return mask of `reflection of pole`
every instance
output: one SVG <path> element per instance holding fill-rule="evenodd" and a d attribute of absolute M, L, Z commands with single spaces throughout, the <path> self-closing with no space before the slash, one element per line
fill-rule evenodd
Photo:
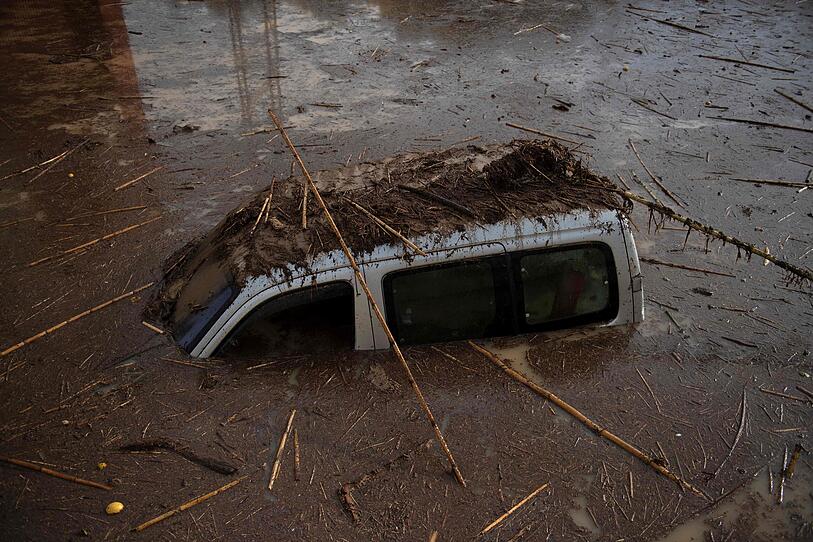
<path fill-rule="evenodd" d="M 229 27 L 235 71 L 241 110 L 241 117 L 245 120 L 250 121 L 252 117 L 251 96 L 247 81 L 246 68 L 246 56 L 243 44 L 240 7 L 240 1 L 233 1 L 228 3 Z"/>
<path fill-rule="evenodd" d="M 268 82 L 269 92 L 269 100 L 272 105 L 272 109 L 277 110 L 281 110 L 281 88 L 279 74 L 280 63 L 279 52 L 279 45 L 277 21 L 277 9 L 276 0 L 271 0 L 271 9 L 269 18 L 268 0 L 264 0 L 263 4 L 266 59 L 267 66 L 266 71 L 266 78 Z"/>
<path fill-rule="evenodd" d="M 121 108 L 122 116 L 127 120 L 132 122 L 130 129 L 136 126 L 143 129 L 144 113 L 138 76 L 134 61 L 122 5 L 113 3 L 99 7 L 99 14 L 103 25 L 110 39 L 110 47 L 113 55 L 117 57 L 115 61 L 104 63 L 114 81 L 114 89 L 121 98 L 118 102 Z M 84 33 L 88 33 L 85 26 L 88 21 L 82 21 Z"/>

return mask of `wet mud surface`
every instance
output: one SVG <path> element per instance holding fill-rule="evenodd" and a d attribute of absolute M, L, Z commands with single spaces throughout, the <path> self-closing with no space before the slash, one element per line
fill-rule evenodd
<path fill-rule="evenodd" d="M 487 345 L 543 386 L 704 489 L 715 502 L 690 495 L 507 377 L 464 343 L 431 348 L 409 349 L 407 356 L 469 485 L 463 489 L 449 473 L 438 446 L 420 447 L 433 436 L 399 368 L 386 352 L 253 360 L 234 364 L 185 358 L 165 336 L 141 324 L 149 289 L 63 327 L 0 359 L 0 453 L 113 486 L 112 492 L 89 488 L 3 463 L 0 467 L 0 533 L 8 540 L 135 539 L 427 540 L 437 530 L 440 540 L 467 540 L 544 482 L 548 488 L 486 536 L 498 540 L 805 540 L 811 538 L 811 458 L 803 453 L 777 504 L 782 456 L 799 444 L 810 450 L 811 329 L 813 310 L 809 285 L 787 284 L 779 270 L 671 225 L 655 230 L 648 214 L 638 207 L 632 214 L 641 257 L 715 271 L 722 276 L 644 262 L 647 320 L 639 328 L 517 338 Z M 590 167 L 647 196 L 639 181 L 684 213 L 808 268 L 811 256 L 811 190 L 731 180 L 772 179 L 804 183 L 813 165 L 813 137 L 809 132 L 726 121 L 723 116 L 812 129 L 809 111 L 776 91 L 811 105 L 811 7 L 805 3 L 601 4 L 550 2 L 268 2 L 4 2 L 0 8 L 0 65 L 0 245 L 4 249 L 0 345 L 3 349 L 86 310 L 161 277 L 171 255 L 215 226 L 231 210 L 271 182 L 291 175 L 291 160 L 265 113 L 269 106 L 280 115 L 312 170 L 362 163 L 413 150 L 445 149 L 466 140 L 485 145 L 527 136 L 506 121 L 569 139 Z M 222 475 L 170 450 L 123 451 L 125 445 L 163 439 L 238 468 L 236 475 Z M 137 534 L 133 526 L 244 475 L 240 485 Z M 293 407 L 300 459 L 296 480 L 293 442 L 287 444 L 273 492 L 266 490 L 278 441 Z M 342 485 L 396 459 L 353 494 L 360 514 L 356 523 L 338 496 Z M 678 199 L 683 210 L 656 186 L 630 147 L 631 139 L 644 163 Z M 105 516 L 105 506 L 116 499 L 126 506 L 120 515 Z M 711 56 L 762 64 L 776 69 L 716 60 Z"/>

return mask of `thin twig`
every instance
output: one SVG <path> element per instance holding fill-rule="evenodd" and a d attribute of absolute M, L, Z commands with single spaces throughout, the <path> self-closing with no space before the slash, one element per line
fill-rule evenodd
<path fill-rule="evenodd" d="M 710 116 L 710 118 L 732 122 L 749 124 L 751 125 L 769 127 L 805 132 L 806 133 L 813 133 L 813 129 L 789 125 L 746 119 L 726 117 L 716 116 Z"/>
<path fill-rule="evenodd" d="M 805 103 L 785 93 L 778 89 L 774 89 L 775 92 L 796 104 L 802 107 L 810 112 L 813 112 L 813 108 Z"/>
<path fill-rule="evenodd" d="M 305 165 L 288 136 L 282 124 L 273 111 L 269 109 L 268 112 L 299 165 L 318 204 L 321 208 L 327 221 L 331 227 L 371 306 L 386 335 L 394 353 L 405 373 L 424 413 L 432 426 L 435 436 L 444 452 L 459 483 L 465 487 L 466 483 L 460 471 L 436 421 L 396 341 L 377 302 L 374 297 L 355 259 L 345 241 L 319 191 L 312 179 Z"/>
<path fill-rule="evenodd" d="M 662 183 L 649 169 L 643 161 L 631 139 L 627 139 L 636 157 L 649 176 L 661 189 L 667 196 L 680 206 L 685 208 L 684 206 L 670 190 L 662 184 Z"/>
<path fill-rule="evenodd" d="M 151 282 L 137 288 L 84 311 L 69 318 L 16 344 L 0 352 L 0 357 L 3 357 L 47 335 L 52 333 L 65 326 L 71 323 L 120 301 L 131 297 L 155 284 L 155 282 Z"/>
<path fill-rule="evenodd" d="M 549 483 L 545 483 L 520 501 L 506 512 L 500 516 L 481 531 L 478 536 L 481 536 L 487 533 L 491 530 L 496 527 L 517 510 L 520 508 L 549 486 Z"/>
<path fill-rule="evenodd" d="M 156 172 L 164 168 L 164 166 L 159 166 L 141 175 L 114 188 L 114 193 L 128 187 L 139 181 Z"/>
<path fill-rule="evenodd" d="M 36 180 L 43 175 L 47 173 L 51 169 L 63 160 L 68 156 L 86 144 L 90 140 L 87 138 L 80 143 L 80 144 L 59 156 L 55 158 L 53 162 L 46 168 L 41 171 L 31 179 L 27 182 L 30 183 Z M 44 162 L 48 163 L 49 161 Z"/>
<path fill-rule="evenodd" d="M 343 198 L 345 201 L 361 211 L 377 225 L 387 232 L 400 240 L 400 241 L 414 252 L 422 256 L 426 256 L 426 253 L 415 244 L 386 223 L 384 221 L 362 206 L 347 198 Z"/>
<path fill-rule="evenodd" d="M 791 69 L 774 66 L 758 63 L 732 58 L 700 54 L 699 57 L 709 59 L 731 63 L 763 68 L 788 73 L 795 73 L 795 70 Z"/>
<path fill-rule="evenodd" d="M 695 271 L 715 275 L 729 277 L 735 277 L 735 275 L 728 273 L 710 270 L 701 268 L 668 262 L 663 261 L 651 258 L 645 258 L 641 257 L 640 261 L 654 265 L 659 265 L 692 271 Z"/>
<path fill-rule="evenodd" d="M 548 133 L 537 130 L 512 123 L 506 123 L 506 126 L 543 136 L 549 138 L 563 141 L 574 144 L 582 144 L 576 141 L 558 136 Z"/>
<path fill-rule="evenodd" d="M 711 476 L 713 478 L 717 476 L 722 468 L 731 456 L 741 437 L 745 426 L 746 414 L 746 394 L 745 389 L 743 389 L 741 405 L 740 407 L 741 411 L 741 416 L 738 430 L 734 440 L 727 454 Z"/>
<path fill-rule="evenodd" d="M 60 256 L 71 254 L 82 250 L 98 243 L 118 236 L 148 224 L 158 220 L 162 217 L 158 216 L 140 223 L 131 225 L 82 244 L 65 250 L 59 253 L 33 261 L 27 264 L 28 267 L 32 267 Z"/>
<path fill-rule="evenodd" d="M 271 491 L 278 475 L 279 475 L 281 465 L 282 453 L 285 447 L 289 434 L 291 430 L 294 418 L 296 413 L 296 409 L 292 409 L 288 419 L 286 429 L 282 434 L 280 440 L 275 456 L 268 485 L 268 490 Z"/>

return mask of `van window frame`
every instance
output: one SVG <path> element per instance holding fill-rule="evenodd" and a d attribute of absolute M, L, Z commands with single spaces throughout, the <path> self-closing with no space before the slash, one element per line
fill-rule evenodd
<path fill-rule="evenodd" d="M 495 285 L 495 297 L 497 305 L 498 317 L 504 323 L 498 334 L 478 338 L 489 338 L 563 329 L 594 323 L 610 322 L 617 317 L 620 305 L 619 297 L 617 269 L 612 248 L 607 243 L 596 241 L 585 242 L 513 251 L 508 251 L 498 254 L 457 259 L 453 261 L 412 267 L 391 271 L 384 275 L 381 280 L 382 291 L 387 323 L 399 344 L 402 342 L 398 328 L 397 313 L 392 288 L 392 280 L 397 277 L 406 274 L 458 266 L 480 260 L 490 260 L 494 262 L 491 267 Z M 524 295 L 520 264 L 522 258 L 531 255 L 582 249 L 588 247 L 596 247 L 604 254 L 608 280 L 609 297 L 607 306 L 599 311 L 538 324 L 530 324 L 526 323 Z"/>
<path fill-rule="evenodd" d="M 355 351 L 356 331 L 357 324 L 356 317 L 356 291 L 352 281 L 344 279 L 335 279 L 321 283 L 316 281 L 307 285 L 289 289 L 267 298 L 255 306 L 236 323 L 231 328 L 224 338 L 219 342 L 210 355 L 210 357 L 220 357 L 222 350 L 236 334 L 242 331 L 250 318 L 270 303 L 277 302 L 282 298 L 300 294 L 308 290 L 322 288 L 337 285 L 347 286 L 353 295 L 353 309 L 352 318 L 353 334 L 351 351 Z M 288 310 L 294 307 L 288 307 L 281 310 Z"/>

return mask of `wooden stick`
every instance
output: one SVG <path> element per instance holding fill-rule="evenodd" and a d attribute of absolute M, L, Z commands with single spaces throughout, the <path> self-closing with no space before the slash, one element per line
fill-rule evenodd
<path fill-rule="evenodd" d="M 787 394 L 759 387 L 758 390 L 764 393 L 804 403 L 809 403 L 813 402 L 813 400 L 802 397 L 794 396 Z"/>
<path fill-rule="evenodd" d="M 57 471 L 48 468 L 40 465 L 23 460 L 11 458 L 4 456 L 0 456 L 0 460 L 17 466 L 40 472 L 44 474 L 90 487 L 107 490 L 112 490 L 112 486 L 84 479 Z"/>
<path fill-rule="evenodd" d="M 307 217 L 308 197 L 309 191 L 307 182 L 307 178 L 303 183 L 303 195 L 302 204 L 301 223 L 302 229 L 307 229 Z"/>
<path fill-rule="evenodd" d="M 436 202 L 449 207 L 461 213 L 476 219 L 477 215 L 469 208 L 427 190 L 402 184 L 398 184 L 398 188 L 408 191 L 428 200 Z"/>
<path fill-rule="evenodd" d="M 741 405 L 741 416 L 738 430 L 734 440 L 727 454 L 714 472 L 711 477 L 713 478 L 717 476 L 722 468 L 731 456 L 742 435 L 744 429 L 746 416 L 746 394 L 745 389 L 743 391 Z"/>
<path fill-rule="evenodd" d="M 716 116 L 710 116 L 710 118 L 732 122 L 749 124 L 753 125 L 798 131 L 809 133 L 813 133 L 813 129 L 795 126 L 760 121 L 747 119 L 736 118 Z"/>
<path fill-rule="evenodd" d="M 734 58 L 730 58 L 711 55 L 700 54 L 699 57 L 709 59 L 732 63 L 753 66 L 788 73 L 795 73 L 795 70 L 748 61 Z"/>
<path fill-rule="evenodd" d="M 64 220 L 65 222 L 69 222 L 83 218 L 94 216 L 104 215 L 108 214 L 138 210 L 146 209 L 148 205 L 140 205 L 136 206 L 132 206 L 108 210 L 104 211 L 92 212 L 84 213 Z"/>
<path fill-rule="evenodd" d="M 785 93 L 778 89 L 774 89 L 775 92 L 796 104 L 813 113 L 813 107 L 812 107 L 797 99 Z"/>
<path fill-rule="evenodd" d="M 139 181 L 156 172 L 164 168 L 164 166 L 159 166 L 141 175 L 114 188 L 114 193 L 128 187 Z"/>
<path fill-rule="evenodd" d="M 292 424 L 296 413 L 296 409 L 292 409 L 288 419 L 287 425 L 285 430 L 281 436 L 272 467 L 271 474 L 268 485 L 268 490 L 271 491 L 280 471 L 282 454 L 286 444 L 288 436 L 292 428 Z"/>
<path fill-rule="evenodd" d="M 146 321 L 142 321 L 142 325 L 154 332 L 160 335 L 166 334 L 165 333 L 165 331 L 150 323 Z"/>
<path fill-rule="evenodd" d="M 538 494 L 549 486 L 549 483 L 545 483 L 516 504 L 481 531 L 478 536 L 481 536 L 487 533 L 494 528 L 511 515 L 518 509 L 524 505 Z"/>
<path fill-rule="evenodd" d="M 740 178 L 732 177 L 727 180 L 756 184 L 760 184 L 798 188 L 806 187 L 805 188 L 813 186 L 812 184 L 801 182 L 794 182 L 769 179 L 758 179 Z"/>
<path fill-rule="evenodd" d="M 390 234 L 399 239 L 400 241 L 414 252 L 422 256 L 426 256 L 426 253 L 415 244 L 386 223 L 384 221 L 362 206 L 347 198 L 342 198 L 348 203 L 364 213 L 366 215 L 375 223 L 385 231 Z"/>
<path fill-rule="evenodd" d="M 131 225 L 98 238 L 63 251 L 55 255 L 48 256 L 31 262 L 27 264 L 28 267 L 32 267 L 53 259 L 57 257 L 74 253 L 101 242 L 123 234 L 160 219 L 163 217 L 159 216 L 137 224 Z"/>
<path fill-rule="evenodd" d="M 543 136 L 549 138 L 563 141 L 574 144 L 580 144 L 582 143 L 573 140 L 557 136 L 544 132 L 512 123 L 506 123 L 506 126 Z"/>
<path fill-rule="evenodd" d="M 58 164 L 68 156 L 86 144 L 90 140 L 87 138 L 78 145 L 55 158 L 53 162 L 46 168 L 41 171 L 31 179 L 27 182 L 30 183 L 36 180 L 45 174 Z M 50 160 L 43 163 L 44 164 L 50 162 Z"/>
<path fill-rule="evenodd" d="M 696 267 L 662 261 L 660 260 L 649 258 L 640 258 L 640 261 L 654 265 L 661 265 L 681 269 L 715 275 L 729 277 L 735 277 L 735 275 L 728 273 L 715 271 Z"/>
<path fill-rule="evenodd" d="M 359 282 L 374 312 L 386 335 L 395 356 L 401 365 L 424 413 L 432 426 L 435 436 L 446 456 L 458 482 L 465 487 L 466 483 L 460 471 L 436 421 L 393 335 L 355 259 L 345 241 L 319 191 L 312 179 L 305 165 L 285 131 L 284 127 L 273 111 L 269 109 L 268 112 L 284 140 L 295 157 L 301 169 L 318 204 L 321 208 Z"/>
<path fill-rule="evenodd" d="M 43 337 L 54 332 L 67 325 L 124 299 L 131 297 L 155 284 L 155 282 L 151 282 L 137 288 L 84 311 L 69 318 L 14 345 L 7 348 L 0 353 L 1 358 Z"/>
<path fill-rule="evenodd" d="M 495 354 L 472 341 L 468 341 L 469 345 L 475 350 L 481 353 L 504 372 L 536 393 L 547 399 L 588 427 L 600 437 L 604 438 L 632 455 L 666 478 L 689 490 L 698 495 L 711 500 L 705 493 L 677 475 L 673 473 L 659 462 L 644 452 L 635 447 L 588 418 L 578 410 L 551 392 L 531 381 L 524 375 L 510 367 Z"/>
<path fill-rule="evenodd" d="M 649 169 L 643 161 L 640 156 L 634 144 L 631 139 L 627 139 L 636 157 L 649 176 L 661 189 L 667 196 L 680 206 L 685 208 L 683 205 L 670 190 L 663 185 L 660 181 Z"/>
<path fill-rule="evenodd" d="M 300 475 L 300 449 L 299 442 L 298 433 L 297 429 L 294 429 L 293 434 L 294 456 L 294 477 L 295 481 L 299 481 Z"/>
<path fill-rule="evenodd" d="M 629 191 L 617 190 L 618 193 L 629 199 L 642 204 L 664 215 L 708 236 L 722 240 L 750 253 L 759 256 L 764 259 L 791 273 L 809 281 L 813 282 L 813 274 L 810 270 L 798 267 L 774 256 L 766 251 L 760 249 L 755 246 L 728 235 L 716 229 L 679 214 L 670 208 L 660 203 L 651 202 L 640 196 Z"/>
<path fill-rule="evenodd" d="M 134 531 L 139 532 L 174 515 L 179 512 L 186 510 L 211 498 L 233 487 L 242 481 L 248 476 L 243 476 L 211 492 L 191 500 L 181 505 L 135 527 Z"/>
<path fill-rule="evenodd" d="M 250 231 L 250 235 L 254 235 L 253 234 L 270 202 L 270 196 L 267 196 L 264 200 L 262 206 L 252 227 Z"/>

